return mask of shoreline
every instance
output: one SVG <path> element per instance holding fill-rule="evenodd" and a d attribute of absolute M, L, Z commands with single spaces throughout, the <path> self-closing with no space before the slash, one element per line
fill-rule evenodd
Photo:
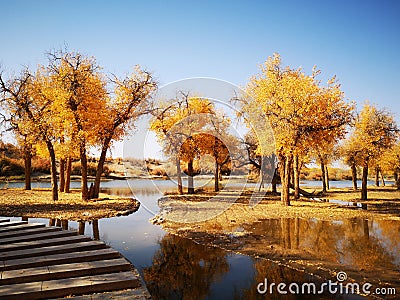
<path fill-rule="evenodd" d="M 117 196 L 100 193 L 99 198 L 86 201 L 81 199 L 80 191 L 72 188 L 71 193 L 59 193 L 59 200 L 55 201 L 51 201 L 51 189 L 42 188 L 29 190 L 17 188 L 8 188 L 6 189 L 0 189 L 0 216 L 7 217 L 47 218 L 50 219 L 59 219 L 75 221 L 89 221 L 103 218 L 107 218 L 130 214 L 136 212 L 139 208 L 140 204 L 138 200 L 131 198 L 124 198 Z"/>

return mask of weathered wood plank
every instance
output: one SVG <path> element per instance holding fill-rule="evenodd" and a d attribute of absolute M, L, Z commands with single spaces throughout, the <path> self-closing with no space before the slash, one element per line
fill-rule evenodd
<path fill-rule="evenodd" d="M 2 229 L 6 227 L 10 227 L 19 225 L 28 224 L 28 222 L 26 221 L 9 221 L 11 222 L 6 222 L 0 223 L 0 229 Z"/>
<path fill-rule="evenodd" d="M 4 238 L 0 237 L 0 245 L 13 243 L 24 242 L 49 239 L 61 237 L 76 236 L 78 232 L 64 230 L 58 229 L 60 230 L 55 230 L 47 231 L 35 234 L 36 233 L 23 236 L 17 236 Z"/>
<path fill-rule="evenodd" d="M 8 238 L 11 237 L 25 236 L 27 235 L 43 233 L 48 232 L 60 231 L 63 229 L 59 227 L 49 227 L 41 226 L 37 227 L 37 226 L 32 228 L 26 229 L 22 229 L 17 231 L 13 231 L 1 232 L 0 235 L 0 243 L 2 243 L 2 239 Z"/>
<path fill-rule="evenodd" d="M 89 290 L 91 293 L 124 289 L 136 288 L 140 286 L 140 280 L 130 272 L 121 272 L 119 273 L 105 274 L 101 275 L 82 277 L 58 280 L 43 282 L 42 289 L 42 296 L 49 297 L 63 297 L 68 295 L 88 293 Z"/>
<path fill-rule="evenodd" d="M 92 240 L 88 236 L 76 235 L 74 236 L 60 237 L 56 237 L 52 239 L 41 240 L 27 241 L 18 242 L 10 244 L 6 244 L 0 245 L 0 253 L 2 252 L 22 250 L 27 249 L 40 248 L 59 245 L 63 245 L 81 242 L 88 241 Z"/>
<path fill-rule="evenodd" d="M 135 288 L 140 286 L 140 280 L 130 272 L 119 272 L 121 273 L 103 274 L 104 275 L 87 276 L 38 282 L 24 283 L 0 286 L 0 299 L 39 299 L 63 297 L 76 294 L 92 293 L 96 292 Z"/>
<path fill-rule="evenodd" d="M 21 224 L 9 227 L 1 228 L 0 229 L 0 235 L 2 235 L 5 233 L 15 231 L 24 230 L 30 228 L 46 227 L 45 226 L 45 224 L 37 223 L 31 223 L 29 224 Z"/>
<path fill-rule="evenodd" d="M 75 252 L 92 250 L 103 249 L 107 247 L 103 242 L 97 241 L 89 241 L 85 242 L 81 242 L 72 244 L 53 246 L 51 246 L 44 248 L 40 248 L 28 249 L 13 251 L 4 252 L 0 253 L 0 260 L 6 260 L 22 258 L 36 257 L 45 255 L 58 254 L 70 252 Z"/>
<path fill-rule="evenodd" d="M 3 271 L 37 267 L 78 262 L 102 260 L 117 258 L 122 257 L 117 251 L 110 248 L 107 248 L 94 251 L 85 251 L 79 252 L 79 256 L 75 252 L 61 254 L 49 255 L 39 257 L 29 258 L 16 259 L 4 261 L 0 261 L 0 270 Z"/>
<path fill-rule="evenodd" d="M 5 285 L 38 281 L 45 281 L 57 279 L 63 279 L 71 277 L 77 277 L 110 273 L 125 271 L 129 271 L 131 267 L 130 263 L 123 258 L 118 258 L 116 259 L 104 260 L 89 262 L 84 262 L 65 264 L 60 264 L 52 266 L 41 267 L 22 269 L 1 272 L 2 274 L 0 285 Z"/>

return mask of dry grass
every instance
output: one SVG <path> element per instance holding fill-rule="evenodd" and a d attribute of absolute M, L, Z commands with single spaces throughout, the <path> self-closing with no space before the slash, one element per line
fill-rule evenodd
<path fill-rule="evenodd" d="M 0 216 L 10 217 L 19 216 L 17 217 L 42 218 L 50 218 L 74 220 L 91 220 L 115 216 L 121 214 L 126 214 L 136 211 L 140 203 L 136 200 L 128 198 L 122 198 L 115 196 L 111 196 L 104 194 L 99 194 L 99 199 L 87 201 L 82 200 L 79 190 L 74 190 L 70 193 L 59 193 L 59 200 L 55 201 L 51 200 L 51 189 L 34 189 L 30 191 L 14 188 L 12 189 L 0 189 Z"/>
<path fill-rule="evenodd" d="M 166 208 L 166 212 L 162 216 L 163 226 L 167 231 L 176 232 L 183 229 L 188 230 L 223 232 L 229 232 L 239 224 L 256 222 L 257 220 L 271 218 L 302 218 L 306 219 L 315 218 L 321 220 L 338 220 L 355 218 L 396 220 L 400 221 L 400 192 L 391 187 L 372 189 L 369 193 L 369 200 L 362 202 L 368 204 L 368 211 L 327 202 L 318 202 L 303 198 L 298 201 L 291 201 L 291 206 L 282 206 L 279 200 L 279 196 L 270 195 L 264 196 L 260 199 L 254 198 L 259 203 L 255 206 L 249 205 L 249 194 L 245 193 L 241 195 L 229 192 L 222 197 L 227 201 L 210 201 L 212 194 L 188 195 L 179 196 L 171 195 L 165 198 L 161 205 Z M 360 192 L 355 192 L 349 189 L 336 189 L 323 196 L 322 200 L 334 199 L 339 200 L 359 202 Z M 230 197 L 237 200 L 229 201 Z"/>

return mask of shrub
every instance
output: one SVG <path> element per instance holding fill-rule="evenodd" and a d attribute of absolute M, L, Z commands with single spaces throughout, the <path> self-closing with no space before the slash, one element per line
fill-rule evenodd
<path fill-rule="evenodd" d="M 24 166 L 22 160 L 13 159 L 9 158 L 0 158 L 0 176 L 7 176 L 20 175 L 24 174 Z"/>
<path fill-rule="evenodd" d="M 36 158 L 32 160 L 32 172 L 35 173 L 39 173 L 50 174 L 51 172 L 51 166 L 50 161 L 49 159 L 41 158 Z"/>

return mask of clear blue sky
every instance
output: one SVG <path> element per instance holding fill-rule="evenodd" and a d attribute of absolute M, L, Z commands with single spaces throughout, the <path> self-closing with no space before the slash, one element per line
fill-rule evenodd
<path fill-rule="evenodd" d="M 134 64 L 139 64 L 153 72 L 161 84 L 189 77 L 205 76 L 218 78 L 243 86 L 250 76 L 258 72 L 258 66 L 275 52 L 280 53 L 285 64 L 295 67 L 301 66 L 309 73 L 314 64 L 322 70 L 324 80 L 336 74 L 347 97 L 362 104 L 367 99 L 394 112 L 400 121 L 400 58 L 400 1 L 193 1 L 102 1 L 0 1 L 1 16 L 0 21 L 1 34 L 0 61 L 4 69 L 18 71 L 23 64 L 33 67 L 38 63 L 45 63 L 44 53 L 50 49 L 59 48 L 66 44 L 71 49 L 95 56 L 106 70 L 118 74 L 126 74 Z"/>

